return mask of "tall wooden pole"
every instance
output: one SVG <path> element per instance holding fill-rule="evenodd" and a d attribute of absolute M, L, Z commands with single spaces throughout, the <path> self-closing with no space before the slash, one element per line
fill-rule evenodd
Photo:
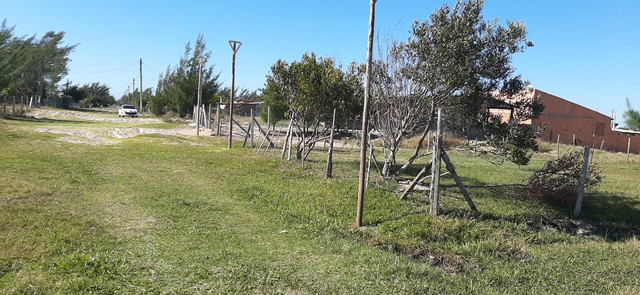
<path fill-rule="evenodd" d="M 362 219 L 364 203 L 365 187 L 365 168 L 367 145 L 369 100 L 370 92 L 370 85 L 372 62 L 375 16 L 375 8 L 376 0 L 370 0 L 370 10 L 369 27 L 367 53 L 365 87 L 362 122 L 361 143 L 359 174 L 359 185 L 357 206 L 356 227 L 362 227 Z"/>
<path fill-rule="evenodd" d="M 229 129 L 228 148 L 231 149 L 232 147 L 232 140 L 233 132 L 232 134 L 233 122 L 233 115 L 235 83 L 235 60 L 236 54 L 243 42 L 238 41 L 234 41 L 230 40 L 229 43 L 233 52 L 232 59 L 232 80 L 231 91 L 230 106 L 229 110 L 230 112 Z"/>
<path fill-rule="evenodd" d="M 143 108 L 143 96 L 142 76 L 142 58 L 140 58 L 140 105 L 139 112 L 142 112 Z"/>
<path fill-rule="evenodd" d="M 199 135 L 200 125 L 200 108 L 202 100 L 202 75 L 203 59 L 201 56 L 199 59 L 199 73 L 197 101 L 196 120 L 196 131 L 197 129 L 196 135 Z"/>

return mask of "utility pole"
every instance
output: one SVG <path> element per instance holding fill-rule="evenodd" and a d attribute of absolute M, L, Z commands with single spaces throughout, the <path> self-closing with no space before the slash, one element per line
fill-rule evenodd
<path fill-rule="evenodd" d="M 131 99 L 131 104 L 135 106 L 135 78 L 133 78 L 132 86 Z"/>
<path fill-rule="evenodd" d="M 374 34 L 375 12 L 375 8 L 376 0 L 370 0 L 370 12 L 369 27 L 367 51 L 366 70 L 364 102 L 362 121 L 361 141 L 359 183 L 357 207 L 356 226 L 358 228 L 362 226 L 362 219 L 364 203 L 365 187 L 365 168 L 367 145 L 368 123 L 369 98 L 370 94 L 370 80 L 372 64 L 372 57 Z"/>
<path fill-rule="evenodd" d="M 202 91 L 202 73 L 203 61 L 203 57 L 199 57 L 199 70 L 198 91 L 197 101 L 196 116 L 196 128 L 197 130 L 196 135 L 199 135 L 200 125 L 200 110 Z"/>
<path fill-rule="evenodd" d="M 142 83 L 142 58 L 140 58 L 140 107 L 139 112 L 142 112 L 143 104 Z"/>
<path fill-rule="evenodd" d="M 231 149 L 232 147 L 232 139 L 233 133 L 232 135 L 233 121 L 233 106 L 235 86 L 235 60 L 236 54 L 243 42 L 237 41 L 229 40 L 229 43 L 233 52 L 232 61 L 232 79 L 231 92 L 230 105 L 229 112 L 230 110 L 229 131 L 228 148 Z"/>

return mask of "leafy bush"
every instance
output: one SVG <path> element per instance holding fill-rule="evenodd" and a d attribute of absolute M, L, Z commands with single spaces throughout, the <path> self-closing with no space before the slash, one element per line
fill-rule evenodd
<path fill-rule="evenodd" d="M 527 184 L 527 190 L 530 196 L 536 197 L 545 200 L 568 205 L 572 205 L 576 199 L 583 166 L 583 152 L 575 150 L 565 154 L 558 159 L 549 161 L 545 164 L 543 168 L 535 172 L 530 178 Z M 592 164 L 588 167 L 588 171 L 585 180 L 585 189 L 593 187 L 600 183 L 602 178 L 596 164 Z"/>

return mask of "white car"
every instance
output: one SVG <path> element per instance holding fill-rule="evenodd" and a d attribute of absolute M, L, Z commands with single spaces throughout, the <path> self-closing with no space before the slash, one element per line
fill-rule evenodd
<path fill-rule="evenodd" d="M 136 108 L 132 105 L 123 105 L 119 108 L 118 113 L 119 117 L 131 116 L 132 117 L 138 117 L 138 112 Z"/>

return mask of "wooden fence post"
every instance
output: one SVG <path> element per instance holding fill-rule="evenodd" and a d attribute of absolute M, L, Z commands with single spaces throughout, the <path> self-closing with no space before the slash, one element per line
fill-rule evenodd
<path fill-rule="evenodd" d="M 478 212 L 478 210 L 476 206 L 472 200 L 469 194 L 457 173 L 455 170 L 455 167 L 449 158 L 446 152 L 444 150 L 442 153 L 442 160 L 444 160 L 446 168 L 451 174 L 469 206 L 471 210 Z"/>
<path fill-rule="evenodd" d="M 216 136 L 220 136 L 221 132 L 221 121 L 220 123 L 221 115 L 221 105 L 219 104 L 217 104 L 216 111 Z"/>
<path fill-rule="evenodd" d="M 438 109 L 437 116 L 437 126 L 436 135 L 433 141 L 433 152 L 432 156 L 433 162 L 431 172 L 430 192 L 429 196 L 430 200 L 430 214 L 437 216 L 438 214 L 439 192 L 439 185 L 441 169 L 441 164 L 440 160 L 441 152 L 441 109 Z"/>
<path fill-rule="evenodd" d="M 253 119 L 254 115 L 253 113 L 253 109 L 250 109 L 250 115 L 251 117 L 249 129 L 250 129 L 250 145 L 253 149 L 254 147 L 254 128 Z"/>
<path fill-rule="evenodd" d="M 558 134 L 557 137 L 557 157 L 559 160 L 560 156 L 560 134 Z"/>
<path fill-rule="evenodd" d="M 630 157 L 630 145 L 631 137 L 628 137 L 627 155 L 627 161 L 625 162 L 629 163 Z"/>
<path fill-rule="evenodd" d="M 582 171 L 581 177 L 580 179 L 577 198 L 573 214 L 574 217 L 578 217 L 581 209 L 584 193 L 584 188 L 585 184 L 586 176 L 588 172 L 589 159 L 590 151 L 590 147 L 586 146 L 584 151 L 584 155 Z"/>
<path fill-rule="evenodd" d="M 327 162 L 326 177 L 327 178 L 331 178 L 332 176 L 332 167 L 333 167 L 332 163 L 333 163 L 332 159 L 334 140 L 335 121 L 336 117 L 336 109 L 333 110 L 332 128 L 331 126 L 329 145 Z"/>

